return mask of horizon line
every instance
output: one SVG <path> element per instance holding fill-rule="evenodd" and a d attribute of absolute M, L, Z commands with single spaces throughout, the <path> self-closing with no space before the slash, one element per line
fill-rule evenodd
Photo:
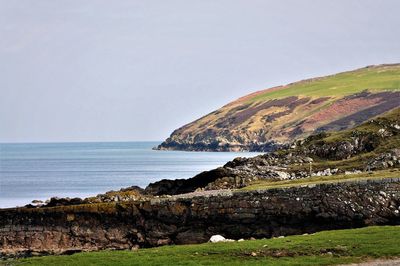
<path fill-rule="evenodd" d="M 138 142 L 162 142 L 162 140 L 129 140 L 103 141 L 99 140 L 93 141 L 88 140 L 90 141 L 30 141 L 24 142 L 26 141 L 20 141 L 22 142 L 16 141 L 6 142 L 0 141 L 0 144 L 57 144 L 76 143 L 119 143 Z"/>

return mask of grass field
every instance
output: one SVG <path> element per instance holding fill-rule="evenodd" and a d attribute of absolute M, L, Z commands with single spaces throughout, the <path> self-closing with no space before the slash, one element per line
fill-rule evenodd
<path fill-rule="evenodd" d="M 364 261 L 376 258 L 392 258 L 400 256 L 400 226 L 381 226 L 347 230 L 325 231 L 309 235 L 293 236 L 281 238 L 258 240 L 248 240 L 240 242 L 218 243 L 214 244 L 210 243 L 195 245 L 169 246 L 131 251 L 107 251 L 82 253 L 66 256 L 56 256 L 36 257 L 11 261 L 0 262 L 0 265 L 83 265 L 87 266 L 93 265 L 207 265 L 333 265 Z"/>
<path fill-rule="evenodd" d="M 299 96 L 299 95 L 315 97 L 323 97 L 327 96 L 334 97 L 339 97 L 356 93 L 367 89 L 372 91 L 391 90 L 400 90 L 400 65 L 384 66 L 377 66 L 369 68 L 364 68 L 353 71 L 345 72 L 317 79 L 302 81 L 287 85 L 284 88 L 272 91 L 266 91 L 248 100 L 251 101 L 262 101 L 270 99 L 277 99 L 292 96 Z"/>

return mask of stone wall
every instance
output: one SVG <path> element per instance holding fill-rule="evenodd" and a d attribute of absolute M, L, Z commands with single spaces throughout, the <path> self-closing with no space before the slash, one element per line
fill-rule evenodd
<path fill-rule="evenodd" d="M 200 243 L 208 240 L 211 235 L 218 234 L 235 239 L 253 237 L 257 238 L 296 234 L 310 233 L 322 230 L 359 227 L 371 225 L 400 224 L 400 178 L 368 181 L 352 183 L 327 184 L 256 191 L 252 191 L 209 193 L 202 196 L 175 196 L 171 198 L 156 198 L 143 202 L 110 203 L 30 209 L 26 208 L 0 210 L 0 253 L 4 256 L 11 254 L 50 253 L 70 253 L 83 250 L 118 249 L 127 249 L 172 244 Z"/>

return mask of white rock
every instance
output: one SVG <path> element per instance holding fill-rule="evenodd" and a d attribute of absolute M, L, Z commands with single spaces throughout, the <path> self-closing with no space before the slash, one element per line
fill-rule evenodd
<path fill-rule="evenodd" d="M 209 242 L 215 243 L 220 242 L 225 242 L 226 240 L 223 236 L 219 235 L 214 235 L 210 238 Z"/>
<path fill-rule="evenodd" d="M 331 170 L 332 169 L 328 168 L 324 170 L 323 173 L 324 176 L 331 176 L 332 175 Z"/>
<path fill-rule="evenodd" d="M 276 173 L 279 177 L 279 179 L 284 180 L 288 179 L 290 178 L 290 174 L 287 173 L 282 171 L 276 171 Z"/>
<path fill-rule="evenodd" d="M 305 157 L 304 160 L 306 162 L 310 162 L 308 163 L 313 162 L 313 159 L 309 157 Z"/>

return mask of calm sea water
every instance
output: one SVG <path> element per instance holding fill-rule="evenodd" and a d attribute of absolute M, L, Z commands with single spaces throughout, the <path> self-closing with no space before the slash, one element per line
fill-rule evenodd
<path fill-rule="evenodd" d="M 247 157 L 257 155 L 253 153 L 225 153 L 203 152 L 157 151 L 150 149 L 158 144 L 158 142 L 103 142 L 101 143 L 78 143 L 14 144 L 0 144 L 0 208 L 26 205 L 35 199 L 45 200 L 53 196 L 64 197 L 84 197 L 104 192 L 134 185 L 145 187 L 151 182 L 163 179 L 189 178 L 203 171 L 217 167 L 238 156 Z"/>

